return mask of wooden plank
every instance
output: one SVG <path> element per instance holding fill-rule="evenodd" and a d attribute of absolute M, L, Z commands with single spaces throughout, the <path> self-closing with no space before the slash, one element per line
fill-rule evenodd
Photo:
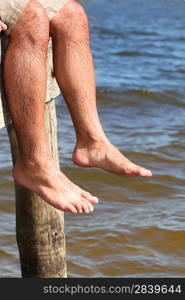
<path fill-rule="evenodd" d="M 2 64 L 4 53 L 5 53 L 8 41 L 5 37 L 3 37 L 0 42 L 0 129 L 1 129 L 11 124 L 11 120 L 10 115 L 9 115 L 6 101 L 2 85 Z M 51 43 L 48 49 L 47 68 L 47 89 L 46 102 L 51 101 L 49 100 L 53 99 L 59 95 L 60 93 L 58 86 L 55 79 L 52 75 L 53 64 L 52 63 L 52 54 Z"/>

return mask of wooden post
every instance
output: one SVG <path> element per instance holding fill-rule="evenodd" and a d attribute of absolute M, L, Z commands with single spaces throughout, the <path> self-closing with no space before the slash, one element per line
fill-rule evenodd
<path fill-rule="evenodd" d="M 20 257 L 21 267 L 23 277 L 48 277 L 52 278 L 59 277 L 66 277 L 65 247 L 64 224 L 63 212 L 56 210 L 40 198 L 35 194 L 19 185 L 19 184 L 15 182 L 16 200 L 16 234 Z M 46 104 L 46 127 L 48 142 L 50 146 L 53 157 L 58 162 L 57 134 L 56 127 L 56 116 L 54 99 Z M 14 164 L 19 154 L 16 136 L 13 126 L 9 124 L 8 128 L 8 132 L 10 140 L 13 162 Z"/>

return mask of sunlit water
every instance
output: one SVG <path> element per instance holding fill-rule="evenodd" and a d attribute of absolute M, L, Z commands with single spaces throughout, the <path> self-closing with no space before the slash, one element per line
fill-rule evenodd
<path fill-rule="evenodd" d="M 62 167 L 64 171 L 70 178 L 81 186 L 100 197 L 100 202 L 93 214 L 86 216 L 75 216 L 65 213 L 65 227 L 67 243 L 68 275 L 72 277 L 158 277 L 185 276 L 185 202 L 184 198 L 185 194 L 185 86 L 185 2 L 181 0 L 92 0 L 83 2 L 89 16 L 91 32 L 91 44 L 94 56 L 97 80 L 97 88 L 98 107 L 102 122 L 106 132 L 111 141 L 133 161 L 152 170 L 154 176 L 150 179 L 134 178 L 121 178 L 96 169 L 85 169 L 74 166 L 71 160 L 71 155 L 75 142 L 74 130 L 66 108 L 60 98 L 57 102 L 59 147 Z M 13 185 L 11 174 L 11 164 L 9 147 L 6 131 L 2 130 L 0 136 L 0 179 L 0 236 L 0 277 L 20 277 L 18 254 L 15 238 L 15 215 Z"/>

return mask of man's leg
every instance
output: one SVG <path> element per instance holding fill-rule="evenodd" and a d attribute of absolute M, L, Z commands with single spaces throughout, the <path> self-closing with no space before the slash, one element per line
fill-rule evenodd
<path fill-rule="evenodd" d="M 11 115 L 18 139 L 20 151 L 20 157 L 15 166 L 13 172 L 16 180 L 22 185 L 32 190 L 53 206 L 59 209 L 75 213 L 83 211 L 87 213 L 93 210 L 92 204 L 98 202 L 90 194 L 75 185 L 61 173 L 58 167 L 52 159 L 48 147 L 46 139 L 44 123 L 44 114 L 46 90 L 46 63 L 49 35 L 49 23 L 48 18 L 44 10 L 37 0 L 30 0 L 20 17 L 10 36 L 8 48 L 5 56 L 4 67 L 4 80 L 5 90 Z"/>
<path fill-rule="evenodd" d="M 95 78 L 93 62 L 89 44 L 89 38 L 88 19 L 81 5 L 74 0 L 69 0 L 50 22 L 50 33 L 53 39 L 54 51 L 54 70 L 57 81 L 62 91 L 70 111 L 76 132 L 77 140 L 76 146 L 73 155 L 73 159 L 76 164 L 86 167 L 97 167 L 121 175 L 151 176 L 151 172 L 143 168 L 136 165 L 130 161 L 117 150 L 108 140 L 105 135 L 99 120 L 96 105 L 96 97 Z"/>

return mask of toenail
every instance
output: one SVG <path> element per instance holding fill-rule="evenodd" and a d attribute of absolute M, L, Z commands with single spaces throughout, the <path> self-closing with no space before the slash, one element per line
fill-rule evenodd
<path fill-rule="evenodd" d="M 93 196 L 93 197 L 91 198 L 97 202 L 100 200 L 98 198 Z"/>
<path fill-rule="evenodd" d="M 152 175 L 152 172 L 150 170 L 146 170 L 146 174 L 151 175 Z"/>

